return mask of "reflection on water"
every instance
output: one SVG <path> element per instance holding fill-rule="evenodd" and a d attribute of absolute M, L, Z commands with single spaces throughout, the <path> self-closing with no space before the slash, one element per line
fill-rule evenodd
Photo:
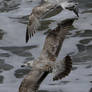
<path fill-rule="evenodd" d="M 28 17 L 33 7 L 37 5 L 38 4 L 40 0 L 35 1 L 33 2 L 30 0 L 1 0 L 0 3 L 0 92 L 13 92 L 17 92 L 18 86 L 21 82 L 20 82 L 23 77 L 28 73 L 29 73 L 30 69 L 26 68 L 21 68 L 21 66 L 22 64 L 39 56 L 39 53 L 42 48 L 42 45 L 44 41 L 44 34 L 41 33 L 41 31 L 43 31 L 49 28 L 49 24 L 53 22 L 54 21 L 50 19 L 48 20 L 41 21 L 41 25 L 39 28 L 39 32 L 32 38 L 28 44 L 24 43 L 21 43 L 24 41 L 25 35 L 26 25 L 28 22 Z M 56 82 L 53 82 L 49 76 L 47 78 L 43 83 L 41 86 L 41 87 L 38 92 L 92 92 L 92 0 L 79 0 L 80 6 L 79 4 L 80 10 L 80 16 L 78 20 L 74 22 L 74 27 L 72 27 L 70 32 L 68 34 L 64 43 L 61 54 L 59 54 L 63 56 L 70 53 L 71 57 L 72 55 L 73 62 L 73 66 L 71 74 L 67 77 L 66 78 Z M 54 12 L 54 11 L 50 14 L 48 14 L 47 18 L 57 14 L 62 11 L 61 10 L 59 7 L 58 11 Z M 38 35 L 40 36 L 38 41 Z M 16 41 L 16 44 L 13 43 Z M 61 59 L 61 56 L 58 58 Z M 15 39 L 19 39 L 19 41 L 17 40 Z M 67 16 L 65 15 L 64 15 L 65 17 Z M 47 33 L 47 31 L 44 32 Z"/>
<path fill-rule="evenodd" d="M 4 33 L 2 29 L 0 29 L 0 40 L 2 40 Z"/>
<path fill-rule="evenodd" d="M 10 54 L 8 53 L 0 53 L 0 57 L 10 57 Z"/>
<path fill-rule="evenodd" d="M 29 15 L 25 15 L 27 16 L 15 17 L 8 17 L 11 19 L 17 20 L 18 22 L 23 24 L 27 24 L 28 22 Z"/>
<path fill-rule="evenodd" d="M 92 40 L 92 38 L 88 38 L 86 39 L 80 40 L 81 45 L 82 44 L 86 44 L 85 45 L 90 43 Z"/>
<path fill-rule="evenodd" d="M 81 8 L 92 8 L 92 1 L 90 0 L 78 0 Z"/>
<path fill-rule="evenodd" d="M 11 47 L 0 47 L 0 49 L 5 50 L 7 50 L 14 54 L 18 55 L 19 56 L 28 57 L 32 57 L 32 54 L 29 52 L 27 51 L 29 50 L 37 47 L 37 45 L 33 45 L 35 46 L 30 46 L 18 47 L 13 47 L 15 46 Z"/>
<path fill-rule="evenodd" d="M 12 10 L 18 9 L 19 7 L 17 6 L 21 5 L 17 2 L 13 0 L 2 0 L 0 3 L 0 12 L 8 12 Z M 17 1 L 18 1 L 19 0 L 17 0 Z"/>
<path fill-rule="evenodd" d="M 4 79 L 4 77 L 0 75 L 0 84 L 2 84 Z"/>
<path fill-rule="evenodd" d="M 15 74 L 14 74 L 16 78 L 23 78 L 24 76 L 25 75 L 29 73 L 30 71 L 30 69 L 19 69 L 15 71 Z"/>
<path fill-rule="evenodd" d="M 3 59 L 0 59 L 0 70 L 1 72 L 6 71 L 8 71 L 12 69 L 13 67 L 13 66 L 5 63 Z"/>
<path fill-rule="evenodd" d="M 82 37 L 92 37 L 92 30 L 81 30 L 77 32 L 76 33 L 76 34 L 72 36 L 76 37 L 75 36 L 79 37 L 77 36 Z"/>

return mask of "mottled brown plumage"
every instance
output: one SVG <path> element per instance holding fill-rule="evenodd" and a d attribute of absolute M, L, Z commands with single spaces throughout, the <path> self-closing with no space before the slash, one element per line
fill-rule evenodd
<path fill-rule="evenodd" d="M 57 80 L 64 78 L 65 76 L 69 76 L 67 75 L 71 72 L 72 66 L 72 60 L 70 56 L 68 55 L 63 59 L 65 60 L 61 61 L 61 65 L 63 62 L 63 67 L 59 65 L 61 68 L 61 69 L 57 71 L 57 72 L 53 78 L 54 81 Z M 60 70 L 61 70 L 61 71 L 60 72 Z M 63 71 L 62 72 L 62 70 L 63 70 Z"/>
<path fill-rule="evenodd" d="M 54 33 L 52 32 L 48 33 L 48 34 L 45 41 L 44 46 L 41 53 L 39 57 L 39 61 L 38 61 L 37 65 L 38 63 L 40 64 L 41 64 L 40 60 L 44 61 L 42 62 L 44 63 L 49 62 L 47 61 L 52 62 L 53 60 L 53 64 L 55 62 L 56 58 L 58 55 L 62 46 L 64 38 L 65 38 L 65 36 L 69 30 L 69 27 L 73 25 L 72 24 L 75 19 L 76 18 L 71 18 L 73 19 L 69 19 L 65 20 L 59 24 L 58 25 L 56 29 L 54 29 L 55 32 Z M 36 92 L 39 87 L 41 83 L 46 77 L 49 73 L 49 71 L 45 70 L 44 67 L 43 65 L 42 67 L 44 70 L 44 71 L 37 69 L 36 68 L 34 65 L 35 69 L 34 67 L 32 71 L 30 71 L 30 72 L 23 80 L 19 88 L 19 92 Z M 64 71 L 62 72 L 58 75 L 56 73 L 56 77 L 55 75 L 54 80 L 58 79 L 62 79 L 60 78 L 67 76 L 71 69 L 71 60 L 69 56 L 66 56 L 65 59 L 64 63 L 65 65 Z"/>

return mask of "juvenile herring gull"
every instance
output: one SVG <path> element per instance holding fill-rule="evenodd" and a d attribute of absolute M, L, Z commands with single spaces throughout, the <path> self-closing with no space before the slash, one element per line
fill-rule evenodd
<path fill-rule="evenodd" d="M 57 58 L 61 49 L 63 42 L 65 38 L 66 33 L 68 32 L 73 23 L 75 19 L 76 18 L 69 18 L 71 19 L 67 19 L 58 24 L 58 26 L 50 32 L 49 32 L 47 36 L 42 50 L 39 57 L 36 59 L 32 61 L 30 61 L 27 63 L 23 65 L 26 66 L 32 67 L 32 71 L 30 71 L 28 75 L 25 77 L 21 83 L 20 87 L 19 88 L 19 92 L 37 92 L 38 89 L 43 80 L 44 80 L 49 73 L 49 72 L 53 72 L 53 80 L 56 80 L 61 79 L 69 74 L 72 68 L 71 57 L 68 55 L 63 58 L 65 59 L 63 59 L 58 62 L 57 62 L 56 58 Z"/>
<path fill-rule="evenodd" d="M 47 14 L 49 14 L 47 13 L 53 10 L 57 7 L 59 6 L 63 9 L 67 9 L 74 12 L 77 16 L 79 16 L 78 13 L 78 6 L 77 8 L 78 4 L 79 3 L 72 1 L 74 0 L 44 0 L 44 2 L 38 6 L 36 6 L 36 7 L 32 9 L 32 12 L 29 17 L 29 20 L 26 31 L 26 42 L 28 42 L 29 38 L 31 38 L 35 33 L 37 29 L 40 25 L 40 19 L 41 19 Z"/>

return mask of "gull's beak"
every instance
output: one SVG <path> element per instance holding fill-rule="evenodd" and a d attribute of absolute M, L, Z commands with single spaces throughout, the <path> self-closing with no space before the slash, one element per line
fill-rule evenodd
<path fill-rule="evenodd" d="M 70 7 L 66 7 L 66 9 L 67 9 L 74 12 L 77 16 L 78 18 L 79 16 L 78 11 L 79 13 L 78 4 L 76 4 Z"/>
<path fill-rule="evenodd" d="M 77 16 L 78 18 L 79 16 L 78 12 L 79 13 L 78 7 L 75 7 L 73 10 L 73 11 Z"/>

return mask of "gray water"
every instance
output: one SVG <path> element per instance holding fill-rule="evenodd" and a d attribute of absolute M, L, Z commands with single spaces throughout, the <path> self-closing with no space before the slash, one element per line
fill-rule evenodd
<path fill-rule="evenodd" d="M 38 57 L 44 43 L 44 42 L 46 35 L 44 35 L 44 31 L 45 33 L 51 21 L 45 21 L 40 29 L 30 41 L 26 45 L 25 40 L 26 25 L 28 21 L 28 15 L 30 14 L 33 7 L 38 5 L 40 0 L 35 1 L 33 2 L 30 0 L 0 0 L 0 92 L 18 92 L 18 88 L 25 75 L 31 70 L 27 68 L 21 68 L 21 66 L 23 63 Z M 67 35 L 65 40 L 61 51 L 57 60 L 59 60 L 65 56 L 65 55 L 69 54 L 72 56 L 73 60 L 73 67 L 72 71 L 69 76 L 61 80 L 53 82 L 52 78 L 52 74 L 49 74 L 48 76 L 41 85 L 39 89 L 39 92 L 92 92 L 92 0 L 80 0 L 80 15 L 79 19 L 74 22 L 74 27 L 72 28 L 71 29 Z M 66 17 L 66 15 L 63 16 Z"/>

